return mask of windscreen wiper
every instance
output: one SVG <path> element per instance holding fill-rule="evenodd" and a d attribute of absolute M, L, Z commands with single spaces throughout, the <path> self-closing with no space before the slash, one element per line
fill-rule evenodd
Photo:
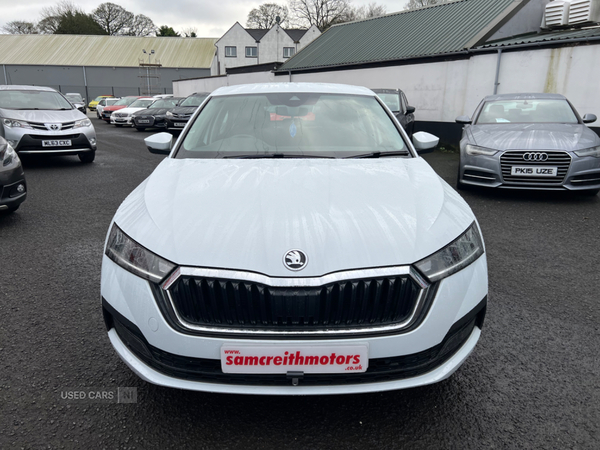
<path fill-rule="evenodd" d="M 224 159 L 283 159 L 287 158 L 290 159 L 294 159 L 321 158 L 334 159 L 334 157 L 329 156 L 306 154 L 295 154 L 273 153 L 267 153 L 263 154 L 242 154 L 244 155 L 223 156 Z"/>
<path fill-rule="evenodd" d="M 347 157 L 347 159 L 358 158 L 377 158 L 391 156 L 408 156 L 410 152 L 404 151 L 385 151 L 383 152 L 373 152 L 365 154 L 354 155 L 349 157 Z"/>

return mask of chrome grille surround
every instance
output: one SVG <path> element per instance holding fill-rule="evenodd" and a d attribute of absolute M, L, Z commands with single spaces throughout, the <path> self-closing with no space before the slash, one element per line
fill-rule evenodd
<path fill-rule="evenodd" d="M 411 265 L 381 268 L 345 271 L 312 278 L 286 278 L 270 277 L 252 272 L 186 267 L 179 267 L 161 286 L 169 307 L 173 313 L 179 326 L 186 330 L 195 333 L 243 335 L 261 337 L 278 336 L 299 337 L 348 335 L 399 332 L 414 326 L 430 303 L 425 301 L 432 286 Z M 306 288 L 324 288 L 341 283 L 373 281 L 394 277 L 399 277 L 414 285 L 416 294 L 410 301 L 410 309 L 400 322 L 386 323 L 370 323 L 365 326 L 341 327 L 323 326 L 318 329 L 286 329 L 280 326 L 254 327 L 241 327 L 231 323 L 218 325 L 193 323 L 186 319 L 178 308 L 179 300 L 176 296 L 176 285 L 186 279 L 206 279 L 226 283 L 246 283 L 263 286 L 267 288 L 287 288 L 295 290 Z M 239 308 L 232 314 L 234 315 L 239 312 Z"/>
<path fill-rule="evenodd" d="M 571 155 L 567 151 L 544 150 L 513 150 L 505 151 L 500 157 L 501 168 L 503 180 L 506 184 L 523 185 L 561 185 L 565 179 L 569 169 L 572 159 Z M 529 177 L 525 176 L 511 175 L 511 166 L 544 166 L 557 167 L 557 176 L 553 177 Z M 524 154 L 548 154 L 548 159 L 544 161 L 528 161 L 524 159 Z"/>

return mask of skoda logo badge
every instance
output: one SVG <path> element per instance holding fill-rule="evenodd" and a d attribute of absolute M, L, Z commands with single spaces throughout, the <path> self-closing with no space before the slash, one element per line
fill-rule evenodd
<path fill-rule="evenodd" d="M 286 268 L 293 271 L 297 271 L 302 270 L 306 266 L 308 262 L 308 257 L 302 250 L 294 249 L 289 251 L 284 254 L 283 262 Z"/>

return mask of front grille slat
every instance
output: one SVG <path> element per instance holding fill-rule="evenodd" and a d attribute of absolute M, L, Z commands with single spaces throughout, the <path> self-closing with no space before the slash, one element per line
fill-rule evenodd
<path fill-rule="evenodd" d="M 388 277 L 340 281 L 321 286 L 274 287 L 255 282 L 187 276 L 181 276 L 169 289 L 172 305 L 181 319 L 187 324 L 228 329 L 240 329 L 286 331 L 312 331 L 330 329 L 361 328 L 400 323 L 408 319 L 415 307 L 421 289 L 411 277 L 404 275 L 395 275 Z"/>

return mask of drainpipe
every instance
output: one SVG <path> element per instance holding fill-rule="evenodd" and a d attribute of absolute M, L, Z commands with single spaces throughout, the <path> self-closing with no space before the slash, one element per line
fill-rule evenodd
<path fill-rule="evenodd" d="M 85 66 L 82 66 L 83 71 L 84 83 L 86 96 L 86 100 L 85 103 L 88 104 L 89 104 L 90 100 L 89 99 L 89 95 L 87 81 Z"/>
<path fill-rule="evenodd" d="M 6 86 L 7 85 L 9 84 L 8 81 L 6 70 L 6 65 L 3 65 L 3 69 L 5 81 Z"/>
<path fill-rule="evenodd" d="M 289 80 L 290 83 L 292 80 L 292 74 L 291 70 L 288 70 Z"/>
<path fill-rule="evenodd" d="M 498 50 L 497 65 L 494 86 L 494 95 L 496 95 L 498 90 L 499 82 L 499 76 L 501 60 L 502 50 L 500 47 Z"/>

